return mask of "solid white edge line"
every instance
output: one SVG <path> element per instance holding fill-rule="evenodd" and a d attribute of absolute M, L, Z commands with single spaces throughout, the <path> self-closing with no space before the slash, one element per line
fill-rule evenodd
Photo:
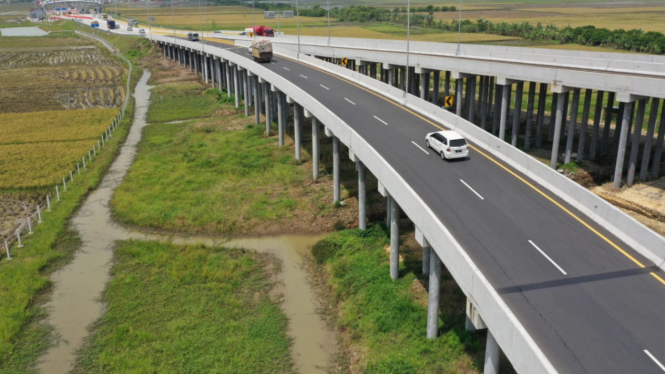
<path fill-rule="evenodd" d="M 463 180 L 461 178 L 460 181 L 462 183 L 469 189 L 474 193 L 482 200 L 484 200 L 484 198 L 476 191 L 469 185 Z"/>
<path fill-rule="evenodd" d="M 429 155 L 429 152 L 428 152 L 416 143 L 413 140 L 412 143 L 421 150 L 428 155 Z"/>
<path fill-rule="evenodd" d="M 300 75 L 300 76 L 306 79 L 308 79 L 308 77 L 301 74 Z"/>
<path fill-rule="evenodd" d="M 347 98 L 344 98 L 345 100 L 354 105 L 355 105 L 357 104 Z"/>
<path fill-rule="evenodd" d="M 382 123 L 387 126 L 388 124 L 384 121 L 378 117 L 376 116 L 373 117 Z"/>
<path fill-rule="evenodd" d="M 644 352 L 660 367 L 664 372 L 665 370 L 665 365 L 664 365 L 655 358 L 649 351 L 645 349 Z"/>
<path fill-rule="evenodd" d="M 329 88 L 325 86 L 320 84 L 320 86 L 327 90 L 331 90 Z"/>
<path fill-rule="evenodd" d="M 283 69 L 287 70 L 291 70 L 289 68 L 285 67 L 283 67 Z"/>
<path fill-rule="evenodd" d="M 535 248 L 547 259 L 558 269 L 565 275 L 567 275 L 567 273 L 555 262 L 543 251 L 531 240 L 528 240 L 531 245 Z"/>

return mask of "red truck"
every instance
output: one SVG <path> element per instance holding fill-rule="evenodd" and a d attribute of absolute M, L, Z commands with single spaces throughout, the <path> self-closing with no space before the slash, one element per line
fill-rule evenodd
<path fill-rule="evenodd" d="M 272 28 L 264 26 L 250 26 L 245 29 L 244 35 L 250 35 L 248 34 L 253 33 L 257 36 L 274 37 L 274 31 Z"/>

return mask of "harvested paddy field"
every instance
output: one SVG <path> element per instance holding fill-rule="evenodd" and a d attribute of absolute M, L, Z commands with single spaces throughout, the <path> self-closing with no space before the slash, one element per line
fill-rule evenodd
<path fill-rule="evenodd" d="M 111 56 L 105 51 L 100 49 L 88 40 L 70 36 L 54 37 L 49 36 L 41 38 L 0 38 L 0 86 L 4 87 L 0 92 L 0 113 L 15 112 L 24 112 L 65 109 L 109 108 L 120 106 L 125 98 L 125 85 L 123 84 L 126 70 L 122 62 Z M 23 39 L 21 43 L 11 39 Z"/>

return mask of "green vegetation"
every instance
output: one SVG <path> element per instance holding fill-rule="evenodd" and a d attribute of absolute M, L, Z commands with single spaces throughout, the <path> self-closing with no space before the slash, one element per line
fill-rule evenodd
<path fill-rule="evenodd" d="M 207 117 L 214 113 L 219 107 L 218 102 L 217 91 L 213 90 L 202 92 L 202 86 L 197 82 L 191 82 L 189 83 L 167 84 L 161 85 L 152 89 L 151 104 L 147 117 L 147 122 L 161 122 L 181 120 L 193 118 Z"/>
<path fill-rule="evenodd" d="M 279 305 L 268 296 L 276 284 L 271 279 L 270 271 L 277 271 L 280 265 L 268 255 L 234 249 L 208 248 L 201 246 L 176 246 L 151 242 L 126 241 L 118 244 L 114 253 L 115 260 L 111 272 L 112 278 L 102 296 L 107 308 L 81 352 L 74 373 L 248 373 L 293 373 L 289 350 L 290 340 L 286 334 L 288 322 Z"/>
<path fill-rule="evenodd" d="M 313 251 L 316 261 L 327 269 L 330 276 L 328 283 L 332 290 L 332 297 L 339 307 L 339 324 L 346 333 L 351 351 L 359 353 L 357 365 L 362 368 L 362 373 L 415 373 L 476 372 L 476 365 L 472 356 L 480 350 L 481 342 L 477 334 L 465 332 L 463 308 L 465 296 L 454 284 L 449 275 L 444 273 L 442 291 L 445 295 L 440 317 L 439 330 L 441 337 L 435 340 L 427 340 L 425 334 L 427 314 L 426 306 L 416 300 L 413 289 L 418 286 L 420 262 L 403 252 L 406 261 L 400 267 L 400 279 L 392 281 L 389 275 L 389 259 L 384 248 L 390 241 L 380 225 L 374 225 L 364 232 L 357 230 L 348 230 L 335 233 L 315 245 Z"/>

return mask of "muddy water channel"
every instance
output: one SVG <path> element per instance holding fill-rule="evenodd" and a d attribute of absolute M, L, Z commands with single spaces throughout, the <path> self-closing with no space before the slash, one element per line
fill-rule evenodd
<path fill-rule="evenodd" d="M 109 278 L 109 271 L 115 241 L 131 239 L 154 240 L 179 244 L 201 244 L 211 246 L 237 247 L 273 254 L 282 261 L 282 271 L 278 279 L 283 286 L 280 291 L 284 294 L 283 310 L 290 320 L 289 333 L 294 339 L 292 354 L 298 372 L 303 374 L 316 373 L 326 373 L 335 344 L 335 334 L 328 329 L 316 310 L 318 306 L 315 296 L 307 280 L 307 275 L 302 265 L 304 258 L 314 243 L 323 237 L 317 236 L 284 236 L 227 240 L 219 238 L 193 237 L 178 237 L 143 233 L 131 231 L 117 225 L 112 221 L 109 206 L 113 191 L 121 182 L 134 159 L 143 130 L 150 99 L 150 88 L 147 84 L 150 74 L 146 71 L 137 85 L 135 93 L 136 103 L 134 122 L 125 144 L 97 190 L 90 194 L 73 219 L 73 225 L 82 238 L 82 247 L 69 265 L 53 274 L 54 291 L 51 300 L 47 303 L 48 323 L 54 327 L 57 338 L 56 345 L 48 350 L 39 362 L 38 369 L 42 374 L 64 374 L 72 370 L 76 350 L 81 347 L 83 340 L 88 334 L 88 326 L 103 315 L 104 305 L 100 300 L 102 292 Z"/>

